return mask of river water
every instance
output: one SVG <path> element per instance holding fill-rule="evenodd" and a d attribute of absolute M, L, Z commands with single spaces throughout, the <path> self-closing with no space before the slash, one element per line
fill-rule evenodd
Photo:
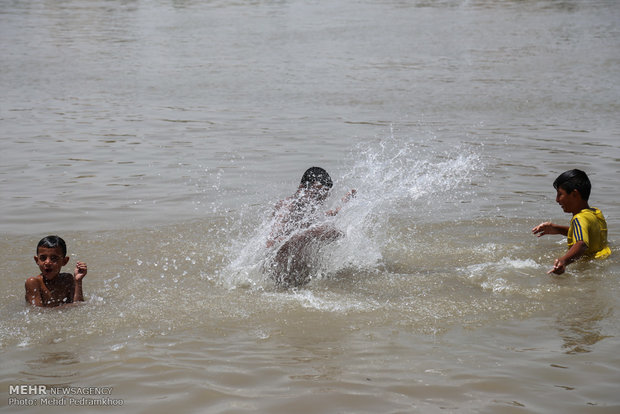
<path fill-rule="evenodd" d="M 620 374 L 620 262 L 615 251 L 608 260 L 572 264 L 564 276 L 552 278 L 545 273 L 566 248 L 563 237 L 533 237 L 530 229 L 545 219 L 566 225 L 570 219 L 555 202 L 554 178 L 567 169 L 582 168 L 594 183 L 590 202 L 606 214 L 612 250 L 618 250 L 620 211 L 617 195 L 620 152 L 620 3 L 613 0 L 477 0 L 191 1 L 9 0 L 0 2 L 0 212 L 1 289 L 0 352 L 0 412 L 31 412 L 42 407 L 52 412 L 102 412 L 91 404 L 123 404 L 107 410 L 120 412 L 271 413 L 558 413 L 618 413 Z M 264 247 L 274 203 L 293 193 L 305 168 L 315 165 L 328 169 L 335 183 L 327 207 L 340 207 L 340 197 L 354 187 L 358 194 L 331 220 L 346 236 L 314 253 L 311 283 L 296 289 L 278 289 L 264 270 L 269 253 Z M 24 303 L 24 280 L 38 271 L 32 259 L 39 238 L 56 233 L 66 239 L 71 259 L 88 262 L 84 304 L 60 309 L 32 309 Z M 17 392 L 21 385 L 43 385 L 45 392 Z"/>

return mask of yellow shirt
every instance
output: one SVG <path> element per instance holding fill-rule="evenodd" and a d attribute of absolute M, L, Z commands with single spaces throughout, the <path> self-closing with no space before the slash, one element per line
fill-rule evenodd
<path fill-rule="evenodd" d="M 607 235 L 607 224 L 601 211 L 595 207 L 582 210 L 572 218 L 567 237 L 568 245 L 569 248 L 578 241 L 582 241 L 586 244 L 588 248 L 585 253 L 586 256 L 598 258 L 604 258 L 610 255 L 611 251 L 608 246 Z"/>

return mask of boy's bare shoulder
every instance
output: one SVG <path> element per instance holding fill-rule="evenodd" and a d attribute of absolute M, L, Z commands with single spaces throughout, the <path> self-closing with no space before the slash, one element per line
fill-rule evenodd
<path fill-rule="evenodd" d="M 290 205 L 292 202 L 292 197 L 287 197 L 287 198 L 279 200 L 275 205 L 275 209 L 281 209 L 282 207 Z"/>
<path fill-rule="evenodd" d="M 38 276 L 32 276 L 27 278 L 25 283 L 28 288 L 28 286 L 32 287 L 36 287 L 43 283 L 43 280 L 41 275 L 36 275 Z"/>
<path fill-rule="evenodd" d="M 274 207 L 274 214 L 277 213 L 287 212 L 293 210 L 294 208 L 294 203 L 295 199 L 292 197 L 288 197 L 277 202 Z"/>

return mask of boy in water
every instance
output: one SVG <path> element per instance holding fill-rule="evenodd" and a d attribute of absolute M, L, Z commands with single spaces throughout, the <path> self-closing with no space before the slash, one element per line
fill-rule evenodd
<path fill-rule="evenodd" d="M 554 181 L 553 185 L 557 192 L 556 201 L 566 213 L 571 213 L 573 216 L 570 223 L 570 227 L 559 225 L 549 222 L 544 222 L 533 228 L 532 232 L 539 237 L 548 234 L 561 234 L 567 236 L 568 250 L 563 256 L 555 260 L 554 267 L 546 273 L 563 274 L 567 265 L 582 257 L 591 258 L 606 258 L 611 252 L 607 240 L 607 224 L 600 209 L 589 207 L 588 202 L 591 189 L 591 184 L 585 172 L 577 169 L 573 169 L 563 173 Z"/>
<path fill-rule="evenodd" d="M 319 167 L 312 167 L 305 171 L 296 192 L 290 197 L 281 201 L 276 205 L 273 216 L 274 220 L 269 238 L 266 244 L 268 248 L 284 241 L 277 251 L 274 264 L 274 275 L 278 284 L 299 286 L 307 282 L 310 270 L 309 260 L 312 253 L 307 250 L 315 243 L 327 243 L 342 237 L 342 232 L 327 223 L 320 224 L 323 216 L 335 216 L 342 207 L 323 212 L 320 209 L 328 196 L 333 183 L 327 171 Z M 355 195 L 355 190 L 351 190 L 341 201 L 346 202 Z"/>
<path fill-rule="evenodd" d="M 84 301 L 82 287 L 82 281 L 87 273 L 87 264 L 77 261 L 73 276 L 69 273 L 60 273 L 62 267 L 68 263 L 67 250 L 65 241 L 57 236 L 47 236 L 40 241 L 37 246 L 37 255 L 33 257 L 41 272 L 38 276 L 31 277 L 26 280 L 25 287 L 26 292 L 25 299 L 31 305 L 43 307 L 52 307 L 80 301 Z"/>

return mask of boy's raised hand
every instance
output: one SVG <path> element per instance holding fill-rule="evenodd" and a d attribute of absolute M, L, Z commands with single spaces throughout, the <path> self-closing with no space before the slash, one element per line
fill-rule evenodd
<path fill-rule="evenodd" d="M 351 198 L 355 198 L 357 192 L 356 189 L 353 189 L 347 193 L 342 199 L 342 202 L 346 202 L 350 201 Z"/>
<path fill-rule="evenodd" d="M 550 222 L 543 222 L 537 226 L 532 229 L 532 233 L 538 237 L 540 237 L 547 234 L 559 234 L 554 224 Z"/>
<path fill-rule="evenodd" d="M 79 281 L 85 277 L 87 273 L 87 263 L 77 261 L 75 269 L 74 272 L 74 277 L 76 281 Z"/>

